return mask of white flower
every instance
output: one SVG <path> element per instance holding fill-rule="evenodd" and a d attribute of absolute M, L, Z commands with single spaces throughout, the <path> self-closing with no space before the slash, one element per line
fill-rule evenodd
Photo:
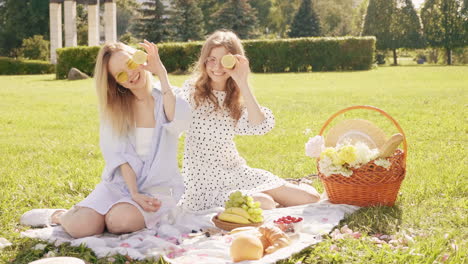
<path fill-rule="evenodd" d="M 388 170 L 390 168 L 391 164 L 391 162 L 386 159 L 380 158 L 381 159 L 377 159 L 373 162 L 378 166 L 380 166 Z"/>
<path fill-rule="evenodd" d="M 306 155 L 312 158 L 316 158 L 320 157 L 320 153 L 325 149 L 324 140 L 322 136 L 316 135 L 318 136 L 312 137 L 314 138 L 309 138 L 309 140 L 305 145 L 305 149 Z"/>
<path fill-rule="evenodd" d="M 36 244 L 33 249 L 36 250 L 44 250 L 47 245 L 45 244 L 44 244 L 38 243 L 40 244 Z"/>

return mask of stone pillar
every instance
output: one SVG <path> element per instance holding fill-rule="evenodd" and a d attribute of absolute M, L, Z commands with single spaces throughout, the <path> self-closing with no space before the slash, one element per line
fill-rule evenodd
<path fill-rule="evenodd" d="M 116 5 L 115 0 L 104 0 L 105 4 L 104 20 L 105 26 L 105 41 L 108 42 L 113 42 L 117 41 L 117 32 L 116 11 Z"/>
<path fill-rule="evenodd" d="M 76 15 L 76 1 L 74 0 L 64 0 L 64 15 L 65 37 L 65 45 L 66 47 L 70 47 L 77 46 L 77 36 Z"/>
<path fill-rule="evenodd" d="M 98 46 L 99 44 L 99 0 L 94 0 L 96 1 L 88 1 L 88 46 Z"/>
<path fill-rule="evenodd" d="M 60 1 L 55 1 L 51 0 L 49 4 L 50 26 L 50 59 L 51 63 L 56 64 L 57 60 L 56 49 L 62 48 L 62 5 Z"/>

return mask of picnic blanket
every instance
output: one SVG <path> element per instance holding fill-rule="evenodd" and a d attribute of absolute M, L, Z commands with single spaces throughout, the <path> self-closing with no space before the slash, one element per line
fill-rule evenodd
<path fill-rule="evenodd" d="M 117 254 L 126 255 L 133 259 L 139 260 L 163 257 L 167 262 L 180 264 L 185 263 L 232 263 L 230 256 L 229 249 L 233 236 L 217 229 L 211 221 L 212 217 L 224 209 L 218 208 L 200 212 L 188 212 L 177 206 L 168 216 L 163 219 L 156 230 L 146 229 L 129 234 L 117 235 L 106 233 L 99 235 L 77 239 L 71 237 L 59 226 L 37 229 L 33 229 L 20 233 L 24 237 L 35 238 L 59 245 L 68 242 L 73 246 L 83 245 L 93 250 L 99 258 Z M 303 218 L 303 226 L 289 246 L 268 255 L 257 261 L 246 261 L 238 263 L 274 263 L 279 260 L 287 258 L 294 254 L 311 245 L 320 242 L 322 235 L 328 233 L 348 214 L 353 212 L 360 207 L 340 204 L 332 204 L 325 200 L 314 204 L 268 210 L 264 211 L 265 224 L 271 223 L 280 217 L 289 215 Z"/>

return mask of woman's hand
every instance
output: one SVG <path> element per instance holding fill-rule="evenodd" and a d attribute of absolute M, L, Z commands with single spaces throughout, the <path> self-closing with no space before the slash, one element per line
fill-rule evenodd
<path fill-rule="evenodd" d="M 245 56 L 239 55 L 234 55 L 237 61 L 234 68 L 233 69 L 229 69 L 225 68 L 225 70 L 232 78 L 237 84 L 239 87 L 243 87 L 247 85 L 248 81 L 248 76 L 250 72 L 249 62 L 247 58 Z"/>
<path fill-rule="evenodd" d="M 132 199 L 136 202 L 142 207 L 144 211 L 149 212 L 155 212 L 159 210 L 161 206 L 161 202 L 157 199 L 140 193 L 136 193 L 132 195 Z"/>
<path fill-rule="evenodd" d="M 167 71 L 161 60 L 159 56 L 159 52 L 157 46 L 153 43 L 146 40 L 144 40 L 144 43 L 139 43 L 140 46 L 143 47 L 148 55 L 146 64 L 140 66 L 145 70 L 149 71 L 152 73 L 157 75 L 159 79 L 166 78 L 167 76 Z"/>

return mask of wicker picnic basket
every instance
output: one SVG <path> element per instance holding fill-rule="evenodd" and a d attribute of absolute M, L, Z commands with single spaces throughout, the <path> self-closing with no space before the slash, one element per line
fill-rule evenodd
<path fill-rule="evenodd" d="M 360 109 L 366 109 L 376 111 L 388 118 L 397 128 L 403 136 L 403 150 L 397 149 L 392 156 L 388 158 L 391 164 L 390 168 L 388 169 L 375 165 L 373 161 L 363 165 L 356 169 L 350 169 L 354 172 L 349 178 L 338 174 L 334 174 L 327 176 L 321 173 L 317 162 L 318 175 L 324 185 L 329 198 L 330 202 L 340 204 L 348 204 L 360 206 L 375 206 L 380 205 L 393 206 L 396 200 L 401 183 L 405 177 L 406 169 L 407 144 L 405 135 L 398 122 L 385 112 L 378 108 L 370 106 L 352 106 L 339 111 L 331 116 L 324 124 L 318 135 L 322 135 L 329 124 L 338 116 L 351 110 Z"/>

